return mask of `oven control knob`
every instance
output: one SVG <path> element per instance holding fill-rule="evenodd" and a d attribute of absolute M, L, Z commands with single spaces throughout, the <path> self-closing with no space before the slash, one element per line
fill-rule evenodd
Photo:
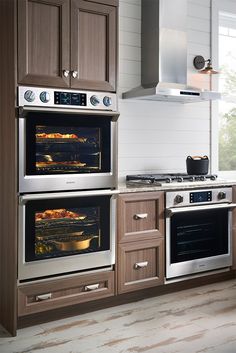
<path fill-rule="evenodd" d="M 35 94 L 32 90 L 28 90 L 24 93 L 24 97 L 27 102 L 33 102 L 35 99 Z"/>
<path fill-rule="evenodd" d="M 93 106 L 97 106 L 100 102 L 99 98 L 95 95 L 93 95 L 92 97 L 91 95 L 90 101 Z"/>
<path fill-rule="evenodd" d="M 112 102 L 112 101 L 111 97 L 107 96 L 106 95 L 103 99 L 103 104 L 107 107 L 111 106 Z"/>
<path fill-rule="evenodd" d="M 174 199 L 175 203 L 177 203 L 178 204 L 183 202 L 183 196 L 179 195 L 176 195 L 175 200 Z"/>
<path fill-rule="evenodd" d="M 226 197 L 226 193 L 224 191 L 220 191 L 218 194 L 218 199 L 221 200 L 225 199 Z"/>
<path fill-rule="evenodd" d="M 46 103 L 48 103 L 50 99 L 50 96 L 48 92 L 46 91 L 44 91 L 40 93 L 40 98 L 41 102 Z"/>

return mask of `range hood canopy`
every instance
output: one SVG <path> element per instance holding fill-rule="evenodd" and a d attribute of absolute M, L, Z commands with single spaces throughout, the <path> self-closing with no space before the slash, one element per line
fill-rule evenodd
<path fill-rule="evenodd" d="M 196 88 L 187 85 L 187 0 L 175 0 L 173 5 L 173 0 L 142 0 L 141 39 L 141 86 L 140 86 L 122 94 L 124 99 L 133 98 L 147 100 L 164 100 L 184 103 L 220 99 L 221 97 L 220 93 L 212 91 L 203 90 Z"/>

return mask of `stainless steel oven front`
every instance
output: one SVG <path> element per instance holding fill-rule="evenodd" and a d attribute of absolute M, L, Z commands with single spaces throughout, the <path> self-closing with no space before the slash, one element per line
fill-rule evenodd
<path fill-rule="evenodd" d="M 219 188 L 166 192 L 166 281 L 183 276 L 187 276 L 206 271 L 226 268 L 232 266 L 232 246 L 231 242 L 232 222 L 232 210 L 236 205 L 232 201 L 232 187 Z"/>
<path fill-rule="evenodd" d="M 119 115 L 116 110 L 116 95 L 99 92 L 75 91 L 26 87 L 19 87 L 19 141 L 19 193 L 50 191 L 101 189 L 115 188 L 117 184 L 117 119 Z"/>
<path fill-rule="evenodd" d="M 18 277 L 19 281 L 41 279 L 50 276 L 71 274 L 80 271 L 96 269 L 112 266 L 115 262 L 115 230 L 116 226 L 115 207 L 117 190 L 96 190 L 94 191 L 87 191 L 56 193 L 28 194 L 19 197 L 18 266 Z"/>

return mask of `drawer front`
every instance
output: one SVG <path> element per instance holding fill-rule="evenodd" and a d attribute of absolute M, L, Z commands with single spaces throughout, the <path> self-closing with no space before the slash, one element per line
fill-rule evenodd
<path fill-rule="evenodd" d="M 108 272 L 94 273 L 95 274 L 77 276 L 65 279 L 54 280 L 41 283 L 29 284 L 18 287 L 18 315 L 22 316 L 61 307 L 103 298 L 114 295 L 114 271 L 106 271 Z"/>
<path fill-rule="evenodd" d="M 156 200 L 149 200 L 145 201 L 139 201 L 127 202 L 125 208 L 126 206 L 126 216 L 125 233 L 139 232 L 149 230 L 154 230 L 156 227 Z"/>
<path fill-rule="evenodd" d="M 119 242 L 133 241 L 156 238 L 164 235 L 164 192 L 146 192 L 144 193 L 120 194 L 118 200 L 118 236 Z"/>
<path fill-rule="evenodd" d="M 146 241 L 140 241 L 138 245 L 133 243 L 125 244 L 120 244 L 118 251 L 118 289 L 119 293 L 122 293 L 145 288 L 154 286 L 159 285 L 164 283 L 163 249 L 163 239 L 159 238 L 161 239 Z"/>

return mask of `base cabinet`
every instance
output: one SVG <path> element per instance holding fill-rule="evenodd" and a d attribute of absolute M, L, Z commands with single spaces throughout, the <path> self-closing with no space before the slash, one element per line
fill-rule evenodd
<path fill-rule="evenodd" d="M 23 285 L 18 287 L 18 317 L 22 316 L 58 308 L 71 305 L 108 297 L 114 295 L 114 271 L 105 271 L 91 274 L 71 277 L 66 279 L 50 280 L 42 283 L 38 283 Z"/>
<path fill-rule="evenodd" d="M 118 294 L 129 292 L 159 285 L 164 283 L 164 192 L 145 192 L 143 193 L 130 193 L 118 195 L 118 243 L 117 260 Z"/>

